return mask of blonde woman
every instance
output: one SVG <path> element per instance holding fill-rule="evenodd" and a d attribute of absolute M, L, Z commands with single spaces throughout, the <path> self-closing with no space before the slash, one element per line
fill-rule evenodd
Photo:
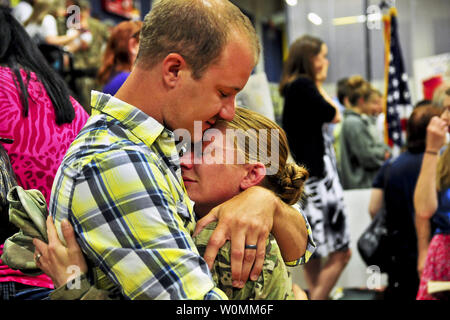
<path fill-rule="evenodd" d="M 260 186 L 271 190 L 287 204 L 292 205 L 298 202 L 302 195 L 304 182 L 308 177 L 308 173 L 303 167 L 287 162 L 289 150 L 285 133 L 277 124 L 256 112 L 241 108 L 236 108 L 236 115 L 232 121 L 217 121 L 214 127 L 205 133 L 205 141 L 202 146 L 191 147 L 181 158 L 181 167 L 184 184 L 190 199 L 195 202 L 194 208 L 197 218 L 201 218 L 220 204 L 252 186 Z M 221 248 L 211 270 L 213 278 L 218 287 L 225 292 L 229 299 L 237 300 L 256 299 L 254 300 L 268 299 L 272 300 L 299 299 L 306 297 L 303 291 L 298 286 L 293 285 L 286 265 L 292 266 L 307 263 L 315 247 L 306 218 L 304 218 L 308 233 L 308 240 L 305 253 L 300 259 L 291 261 L 297 254 L 290 242 L 303 240 L 294 238 L 287 241 L 276 240 L 277 234 L 270 235 L 266 243 L 257 243 L 266 247 L 263 269 L 261 275 L 253 281 L 249 281 L 238 288 L 232 283 L 231 270 L 231 245 L 229 241 Z M 82 278 L 83 287 L 80 291 L 67 290 L 62 285 L 70 280 L 70 276 L 64 273 L 54 271 L 59 265 L 59 270 L 64 270 L 72 264 L 78 265 L 84 273 L 87 269 L 82 254 L 73 236 L 70 225 L 63 227 L 71 256 L 63 250 L 56 251 L 59 255 L 51 262 L 42 243 L 37 242 L 40 252 L 44 254 L 39 258 L 40 268 L 54 279 L 56 287 L 62 286 L 50 295 L 52 299 L 73 299 L 81 296 L 74 296 L 75 291 L 86 299 L 105 299 L 107 296 L 88 284 L 85 278 Z M 194 236 L 194 242 L 201 256 L 204 256 L 208 242 L 216 226 L 216 222 L 201 226 Z M 56 234 L 50 219 L 49 224 L 49 240 Z M 263 138 L 267 145 L 266 150 L 260 149 Z M 247 144 L 242 144 L 240 138 L 247 138 Z M 202 151 L 196 154 L 197 148 Z"/>
<path fill-rule="evenodd" d="M 433 117 L 427 127 L 426 148 L 414 195 L 414 205 L 416 213 L 416 226 L 418 241 L 418 268 L 421 278 L 417 300 L 434 300 L 440 297 L 427 292 L 429 281 L 450 281 L 450 146 L 448 142 L 441 154 L 442 148 L 445 144 L 450 125 L 450 89 L 446 89 L 443 101 L 444 110 L 440 117 Z M 430 220 L 435 226 L 432 235 L 430 229 Z"/>
<path fill-rule="evenodd" d="M 33 4 L 33 10 L 28 19 L 24 21 L 23 25 L 32 40 L 39 44 L 44 43 L 60 46 L 63 46 L 70 43 L 81 35 L 77 29 L 69 35 L 58 35 L 57 22 L 52 13 L 53 8 L 58 4 L 59 0 L 35 0 Z"/>

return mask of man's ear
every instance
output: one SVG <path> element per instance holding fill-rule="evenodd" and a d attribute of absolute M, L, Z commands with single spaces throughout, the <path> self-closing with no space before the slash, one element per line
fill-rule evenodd
<path fill-rule="evenodd" d="M 164 83 L 171 88 L 175 87 L 178 81 L 180 76 L 179 72 L 186 67 L 186 63 L 184 59 L 180 54 L 174 53 L 169 53 L 165 58 L 162 63 Z"/>
<path fill-rule="evenodd" d="M 265 177 L 266 175 L 266 168 L 263 163 L 258 162 L 254 164 L 246 164 L 245 166 L 247 170 L 247 175 L 241 180 L 240 187 L 243 191 L 244 190 L 253 186 L 260 184 Z"/>

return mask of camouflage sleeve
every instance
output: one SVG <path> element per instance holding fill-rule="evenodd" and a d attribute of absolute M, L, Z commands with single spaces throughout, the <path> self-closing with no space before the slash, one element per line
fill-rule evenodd
<path fill-rule="evenodd" d="M 231 263 L 230 259 L 231 253 L 231 248 L 229 240 L 225 244 L 219 251 L 211 271 L 213 280 L 222 291 L 224 291 L 230 300 L 275 300 L 294 299 L 292 288 L 292 280 L 282 258 L 281 253 L 274 237 L 270 235 L 266 243 L 266 255 L 262 271 L 259 277 L 256 281 L 247 281 L 246 285 L 241 289 L 234 288 L 232 285 L 231 272 Z M 203 256 L 210 237 L 216 226 L 216 223 L 212 223 L 205 227 L 194 240 L 201 256 Z"/>
<path fill-rule="evenodd" d="M 284 262 L 278 245 L 274 237 L 270 234 L 266 247 L 266 254 L 263 267 L 263 270 L 260 276 L 254 285 L 254 300 L 293 300 L 294 296 L 292 288 L 292 279 L 287 267 Z"/>
<path fill-rule="evenodd" d="M 84 274 L 79 277 L 68 283 L 58 288 L 51 292 L 49 296 L 51 300 L 114 300 L 110 296 L 108 291 L 99 289 L 92 285 L 91 285 L 86 276 Z"/>

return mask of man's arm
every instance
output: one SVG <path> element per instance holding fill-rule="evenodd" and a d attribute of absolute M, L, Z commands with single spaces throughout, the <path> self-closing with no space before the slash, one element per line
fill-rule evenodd
<path fill-rule="evenodd" d="M 200 232 L 204 227 L 211 222 L 218 220 L 218 224 L 209 241 L 204 257 L 211 269 L 218 251 L 227 240 L 231 240 L 231 262 L 233 286 L 242 288 L 250 276 L 250 280 L 256 280 L 261 272 L 264 260 L 266 239 L 271 231 L 274 235 L 287 260 L 296 260 L 304 254 L 308 237 L 305 221 L 297 211 L 284 203 L 271 191 L 262 187 L 254 186 L 216 207 L 198 222 L 194 236 Z M 257 250 L 245 249 L 245 245 L 253 245 L 257 244 Z"/>

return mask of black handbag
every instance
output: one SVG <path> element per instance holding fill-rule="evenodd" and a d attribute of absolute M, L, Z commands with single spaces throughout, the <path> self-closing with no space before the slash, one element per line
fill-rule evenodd
<path fill-rule="evenodd" d="M 4 147 L 0 143 L 0 244 L 3 244 L 6 239 L 15 233 L 19 231 L 19 229 L 11 223 L 9 221 L 9 216 L 8 212 L 9 208 L 9 204 L 7 198 L 8 193 L 11 188 L 17 185 L 16 178 L 11 165 L 9 157 Z M 8 143 L 12 143 L 12 140 L 0 137 L 0 142 Z"/>
<path fill-rule="evenodd" d="M 384 204 L 382 208 L 375 216 L 367 228 L 361 235 L 357 242 L 357 249 L 363 261 L 369 266 L 374 265 L 379 267 L 381 272 L 385 272 L 389 267 L 392 260 L 390 250 L 392 243 L 386 222 L 386 210 Z M 386 185 L 392 160 L 390 158 L 384 179 L 384 190 L 386 190 Z"/>
<path fill-rule="evenodd" d="M 389 248 L 389 239 L 388 230 L 386 224 L 386 212 L 384 208 L 373 218 L 370 224 L 357 241 L 357 248 L 362 259 L 369 266 L 374 265 L 378 266 L 384 272 L 389 266 L 390 261 Z"/>

